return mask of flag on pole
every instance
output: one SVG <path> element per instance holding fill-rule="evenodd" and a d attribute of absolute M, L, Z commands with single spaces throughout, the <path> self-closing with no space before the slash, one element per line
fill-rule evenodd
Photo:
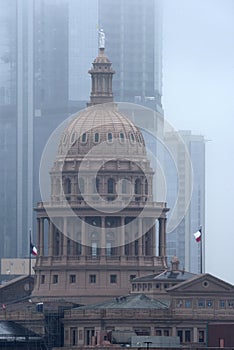
<path fill-rule="evenodd" d="M 35 256 L 39 255 L 38 254 L 38 252 L 36 247 L 31 241 L 30 246 L 30 253 Z"/>
<path fill-rule="evenodd" d="M 31 233 L 31 229 L 30 231 L 30 255 L 32 255 L 37 256 L 38 254 L 37 248 L 36 247 L 32 242 Z"/>
<path fill-rule="evenodd" d="M 193 234 L 195 238 L 196 242 L 200 242 L 202 238 L 202 232 L 201 234 L 202 230 L 200 228 L 198 231 Z"/>

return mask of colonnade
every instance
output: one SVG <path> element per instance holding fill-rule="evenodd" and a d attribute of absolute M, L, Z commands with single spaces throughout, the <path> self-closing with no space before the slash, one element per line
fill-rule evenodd
<path fill-rule="evenodd" d="M 137 218 L 133 220 L 133 224 L 128 226 L 126 217 L 122 216 L 113 219 L 115 227 L 108 227 L 107 222 L 107 217 L 103 216 L 99 217 L 99 226 L 89 225 L 90 217 L 81 217 L 79 222 L 74 222 L 74 218 L 64 216 L 56 219 L 51 219 L 47 217 L 41 218 L 37 218 L 37 241 L 39 256 L 58 256 L 81 255 L 107 255 L 130 256 L 166 256 L 166 218 L 157 218 L 158 225 L 154 222 L 152 218 Z"/>

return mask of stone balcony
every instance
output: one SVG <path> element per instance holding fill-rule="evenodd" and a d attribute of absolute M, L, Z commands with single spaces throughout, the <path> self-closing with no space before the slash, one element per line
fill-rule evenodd
<path fill-rule="evenodd" d="M 151 266 L 160 267 L 164 265 L 164 261 L 163 257 L 149 256 L 93 256 L 89 255 L 83 256 L 75 255 L 77 256 L 40 256 L 37 262 L 37 266 L 43 267 L 50 266 L 57 266 L 55 267 L 61 266 L 72 267 L 85 266 L 92 265 L 96 267 L 105 265 L 112 266 L 146 266 L 150 267 Z"/>

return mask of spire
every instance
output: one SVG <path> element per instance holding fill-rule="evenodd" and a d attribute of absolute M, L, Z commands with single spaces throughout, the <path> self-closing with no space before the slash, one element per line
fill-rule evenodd
<path fill-rule="evenodd" d="M 99 32 L 99 53 L 93 63 L 93 67 L 89 70 L 89 74 L 91 74 L 92 84 L 92 89 L 90 97 L 90 103 L 86 104 L 89 106 L 104 103 L 113 102 L 112 82 L 112 78 L 115 71 L 111 67 L 111 62 L 105 54 L 105 35 L 102 29 Z"/>

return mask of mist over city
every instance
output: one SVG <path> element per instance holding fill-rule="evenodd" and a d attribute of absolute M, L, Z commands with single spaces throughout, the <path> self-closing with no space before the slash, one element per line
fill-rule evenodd
<path fill-rule="evenodd" d="M 22 0 L 0 0 L 0 270 L 0 305 L 0 337 L 5 345 L 8 335 L 19 337 L 32 349 L 84 348 L 88 346 L 174 347 L 186 346 L 190 349 L 234 346 L 232 320 L 234 316 L 234 298 L 232 200 L 234 196 L 233 133 L 234 98 L 233 93 L 234 67 L 234 4 L 232 0 Z M 125 313 L 137 315 L 132 325 Z M 7 322 L 15 322 L 14 331 Z M 118 325 L 117 312 L 123 325 Z M 18 310 L 18 321 L 13 313 Z M 90 324 L 86 319 L 90 312 Z"/>

